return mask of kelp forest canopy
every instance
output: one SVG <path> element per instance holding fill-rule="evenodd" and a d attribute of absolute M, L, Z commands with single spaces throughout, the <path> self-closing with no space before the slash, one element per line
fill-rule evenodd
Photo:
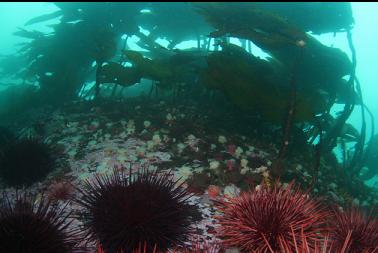
<path fill-rule="evenodd" d="M 46 104 L 56 106 L 75 100 L 93 100 L 118 98 L 127 87 L 137 86 L 144 80 L 152 80 L 155 95 L 182 97 L 217 104 L 215 97 L 221 97 L 235 106 L 239 113 L 247 114 L 283 129 L 283 142 L 280 157 L 285 157 L 285 143 L 290 143 L 293 128 L 306 134 L 308 142 L 315 147 L 319 155 L 325 154 L 341 143 L 347 153 L 345 166 L 352 175 L 359 175 L 366 161 L 365 136 L 365 126 L 360 131 L 345 122 L 356 106 L 364 107 L 360 88 L 355 75 L 356 60 L 351 35 L 354 22 L 350 3 L 213 3 L 105 2 L 101 3 L 57 2 L 58 11 L 33 18 L 14 34 L 28 39 L 16 54 L 0 58 L 1 75 L 20 81 L 0 93 L 1 115 L 11 115 L 28 108 Z M 352 60 L 340 49 L 324 45 L 312 36 L 326 33 L 346 33 L 352 50 Z M 58 23 L 50 26 L 54 30 L 49 33 L 33 30 L 31 25 L 58 18 Z M 179 50 L 177 46 L 184 41 L 197 41 L 197 47 Z M 344 109 L 336 115 L 331 115 L 331 108 L 336 104 L 342 105 Z M 127 42 L 135 37 L 140 50 L 130 49 Z M 258 57 L 253 51 L 256 46 L 268 54 L 267 58 Z M 167 45 L 159 44 L 159 38 L 168 41 Z M 239 41 L 238 45 L 230 41 L 235 39 Z M 365 176 L 373 174 L 370 170 Z M 362 116 L 365 120 L 365 110 Z"/>

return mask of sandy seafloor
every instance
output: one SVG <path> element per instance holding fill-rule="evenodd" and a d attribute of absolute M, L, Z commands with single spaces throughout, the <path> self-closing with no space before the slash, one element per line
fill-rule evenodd
<path fill-rule="evenodd" d="M 277 157 L 278 148 L 268 140 L 272 137 L 259 133 L 252 125 L 240 126 L 240 117 L 237 123 L 232 113 L 224 114 L 210 107 L 198 108 L 190 103 L 178 105 L 160 101 L 141 102 L 141 100 L 131 100 L 124 103 L 106 102 L 96 106 L 88 102 L 79 102 L 70 104 L 58 110 L 44 109 L 36 111 L 20 118 L 18 122 L 32 122 L 43 126 L 46 141 L 56 144 L 61 152 L 59 160 L 60 166 L 43 181 L 32 186 L 26 190 L 38 194 L 48 190 L 53 182 L 69 181 L 78 187 L 86 179 L 91 180 L 96 173 L 101 174 L 112 173 L 112 168 L 137 170 L 141 168 L 147 168 L 151 170 L 172 171 L 176 178 L 181 178 L 189 191 L 195 194 L 189 201 L 198 205 L 203 219 L 192 226 L 204 241 L 211 242 L 215 240 L 214 232 L 215 222 L 212 216 L 216 213 L 213 200 L 224 196 L 238 194 L 243 187 L 257 185 L 269 176 L 271 163 Z M 291 161 L 288 171 L 296 181 L 308 184 L 311 180 L 310 171 L 305 169 L 312 166 L 313 161 L 309 161 L 304 155 Z M 324 192 L 337 201 L 342 198 L 336 191 L 337 186 L 335 181 L 334 185 L 328 184 L 322 189 L 315 189 L 315 192 Z M 205 171 L 208 177 L 200 176 L 190 183 L 191 175 Z M 21 132 L 26 135 L 33 134 L 33 127 L 25 127 Z M 77 206 L 71 201 L 67 210 L 78 210 Z M 76 219 L 72 226 L 79 226 L 80 222 Z M 326 177 L 327 173 L 324 169 L 322 176 Z M 322 180 L 321 172 L 318 180 Z M 213 178 L 217 174 L 220 178 Z M 93 248 L 88 251 L 94 252 Z"/>

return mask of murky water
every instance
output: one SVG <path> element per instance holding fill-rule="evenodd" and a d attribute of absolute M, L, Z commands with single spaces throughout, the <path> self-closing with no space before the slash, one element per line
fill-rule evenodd
<path fill-rule="evenodd" d="M 0 59 L 0 187 L 2 194 L 0 210 L 0 252 L 226 252 L 374 252 L 378 249 L 377 190 L 373 183 L 377 176 L 377 136 L 374 131 L 374 107 L 364 73 L 359 56 L 361 37 L 355 36 L 360 20 L 355 17 L 356 6 L 349 3 L 109 3 L 67 3 L 3 4 L 3 10 L 14 8 L 26 22 L 3 30 L 9 39 L 22 43 L 3 50 Z M 26 13 L 22 7 L 34 8 L 43 7 Z M 13 19 L 3 14 L 4 25 Z"/>

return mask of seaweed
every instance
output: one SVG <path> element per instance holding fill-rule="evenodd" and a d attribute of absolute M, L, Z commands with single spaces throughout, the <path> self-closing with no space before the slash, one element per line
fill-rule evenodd
<path fill-rule="evenodd" d="M 263 116 L 263 119 L 281 123 L 284 119 L 290 103 L 290 89 L 288 77 L 290 73 L 286 73 L 282 66 L 275 61 L 263 60 L 251 55 L 241 48 L 235 45 L 221 45 L 224 47 L 222 51 L 212 53 L 207 57 L 208 66 L 201 74 L 201 80 L 207 87 L 221 90 L 236 104 L 240 107 L 250 112 L 254 112 Z M 328 106 L 321 93 L 314 92 L 309 93 L 299 87 L 297 91 L 298 95 L 296 100 L 297 108 L 295 119 L 298 121 L 311 121 L 314 115 L 321 113 L 327 110 Z"/>

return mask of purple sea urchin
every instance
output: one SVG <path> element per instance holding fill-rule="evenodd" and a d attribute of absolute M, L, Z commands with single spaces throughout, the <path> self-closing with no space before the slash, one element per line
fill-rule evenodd
<path fill-rule="evenodd" d="M 76 200 L 84 209 L 82 216 L 86 230 L 86 235 L 92 240 L 100 243 L 105 252 L 132 252 L 145 243 L 147 252 L 151 252 L 156 248 L 160 252 L 168 249 L 183 242 L 191 232 L 189 227 L 194 218 L 195 206 L 189 205 L 187 200 L 191 195 L 180 185 L 174 180 L 171 173 L 164 174 L 143 169 L 142 171 L 132 175 L 115 169 L 111 176 L 96 176 L 93 182 L 86 181 L 83 188 L 78 191 L 83 195 Z"/>
<path fill-rule="evenodd" d="M 50 202 L 42 198 L 37 205 L 34 197 L 21 196 L 17 195 L 15 202 L 11 202 L 7 196 L 0 207 L 0 252 L 15 253 L 69 253 L 74 252 L 76 245 L 76 231 L 67 229 L 71 224 L 66 220 L 70 213 L 66 213 L 64 208 L 58 208 L 51 205 Z"/>
<path fill-rule="evenodd" d="M 19 187 L 20 186 L 29 186 L 45 178 L 49 172 L 53 170 L 56 164 L 56 157 L 53 146 L 35 138 L 28 138 L 24 139 L 20 139 L 7 146 L 0 154 L 0 177 L 7 185 Z"/>

